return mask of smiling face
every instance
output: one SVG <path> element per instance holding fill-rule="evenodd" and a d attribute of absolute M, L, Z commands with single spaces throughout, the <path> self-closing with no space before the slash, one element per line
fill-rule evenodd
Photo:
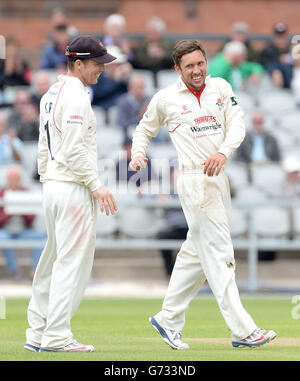
<path fill-rule="evenodd" d="M 84 61 L 80 61 L 80 67 L 81 79 L 82 81 L 85 86 L 89 85 L 96 84 L 100 75 L 105 71 L 105 66 L 103 63 L 99 63 L 93 60 L 88 60 Z"/>
<path fill-rule="evenodd" d="M 180 74 L 182 79 L 186 86 L 194 90 L 199 91 L 203 87 L 205 80 L 207 72 L 207 61 L 203 54 L 199 49 L 194 51 L 186 54 L 181 57 L 180 64 L 175 66 L 175 70 Z"/>
<path fill-rule="evenodd" d="M 81 60 L 77 59 L 71 66 L 69 62 L 68 72 L 67 75 L 72 76 L 79 78 L 84 85 L 85 86 L 89 85 L 96 84 L 100 75 L 104 72 L 105 72 L 105 66 L 103 63 L 99 63 L 95 61 L 90 59 L 86 60 Z"/>

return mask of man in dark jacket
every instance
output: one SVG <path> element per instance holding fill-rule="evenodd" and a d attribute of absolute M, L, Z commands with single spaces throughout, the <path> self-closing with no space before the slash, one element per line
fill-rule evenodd
<path fill-rule="evenodd" d="M 274 27 L 272 39 L 262 51 L 260 57 L 260 62 L 269 73 L 272 77 L 274 84 L 279 87 L 290 88 L 292 78 L 293 70 L 293 60 L 290 51 L 290 42 L 287 27 L 284 23 L 278 22 Z"/>
<path fill-rule="evenodd" d="M 252 130 L 247 133 L 245 138 L 243 142 L 237 150 L 236 155 L 237 160 L 248 163 L 263 163 L 269 161 L 273 161 L 277 162 L 281 160 L 281 155 L 279 147 L 276 138 L 264 129 L 264 114 L 261 112 L 255 112 L 252 117 Z"/>

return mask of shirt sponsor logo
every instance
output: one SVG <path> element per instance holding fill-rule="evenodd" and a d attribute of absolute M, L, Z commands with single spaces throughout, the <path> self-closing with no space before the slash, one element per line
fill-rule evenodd
<path fill-rule="evenodd" d="M 79 115 L 72 115 L 71 114 L 70 119 L 76 119 L 83 120 L 83 117 Z"/>
<path fill-rule="evenodd" d="M 209 115 L 207 116 L 202 116 L 194 119 L 194 121 L 196 125 L 208 122 L 212 122 L 215 123 L 216 121 L 216 117 L 214 116 Z"/>
<path fill-rule="evenodd" d="M 205 132 L 211 131 L 215 131 L 222 128 L 220 123 L 216 123 L 211 125 L 199 127 L 197 126 L 190 127 L 191 131 L 194 132 L 200 132 L 207 131 Z"/>

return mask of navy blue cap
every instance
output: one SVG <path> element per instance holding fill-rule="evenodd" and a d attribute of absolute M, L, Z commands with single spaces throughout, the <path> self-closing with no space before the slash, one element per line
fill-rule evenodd
<path fill-rule="evenodd" d="M 104 64 L 109 63 L 115 60 L 116 58 L 107 52 L 107 50 L 101 41 L 91 36 L 87 35 L 83 35 L 75 38 L 71 42 L 67 47 L 65 53 L 67 57 L 75 60 L 78 59 L 91 59 L 99 63 L 103 63 Z"/>

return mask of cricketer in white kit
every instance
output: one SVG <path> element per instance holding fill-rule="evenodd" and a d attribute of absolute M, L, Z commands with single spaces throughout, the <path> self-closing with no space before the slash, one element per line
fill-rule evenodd
<path fill-rule="evenodd" d="M 230 233 L 230 222 L 231 200 L 229 184 L 224 168 L 227 159 L 243 140 L 245 135 L 244 114 L 229 84 L 221 78 L 213 78 L 206 76 L 207 62 L 205 50 L 198 40 L 182 40 L 175 45 L 173 55 L 176 70 L 180 75 L 177 82 L 157 92 L 152 99 L 142 119 L 134 132 L 132 146 L 132 160 L 130 165 L 133 170 L 139 170 L 147 165 L 146 151 L 151 139 L 156 136 L 162 126 L 166 126 L 178 154 L 180 174 L 177 185 L 178 193 L 189 228 L 187 237 L 178 254 L 161 311 L 149 319 L 152 325 L 173 349 L 187 349 L 189 345 L 181 341 L 181 332 L 185 323 L 185 311 L 203 284 L 207 280 L 226 323 L 232 334 L 232 343 L 233 347 L 248 346 L 259 346 L 276 337 L 275 331 L 266 331 L 258 327 L 242 305 L 235 280 L 235 258 Z"/>
<path fill-rule="evenodd" d="M 91 272 L 94 256 L 96 233 L 97 205 L 96 201 L 99 201 L 101 211 L 114 213 L 116 209 L 114 197 L 100 182 L 97 161 L 96 121 L 86 86 L 97 82 L 99 75 L 106 69 L 104 64 L 112 61 L 116 58 L 108 54 L 101 42 L 89 36 L 79 36 L 71 42 L 66 52 L 68 59 L 68 75 L 60 75 L 57 81 L 42 98 L 40 105 L 40 131 L 38 147 L 38 170 L 43 187 L 43 205 L 48 238 L 33 279 L 32 295 L 28 308 L 28 322 L 30 327 L 26 331 L 26 340 L 25 349 L 33 351 L 63 352 L 67 351 L 90 352 L 94 350 L 93 346 L 79 343 L 73 338 L 70 322 L 80 303 Z"/>

